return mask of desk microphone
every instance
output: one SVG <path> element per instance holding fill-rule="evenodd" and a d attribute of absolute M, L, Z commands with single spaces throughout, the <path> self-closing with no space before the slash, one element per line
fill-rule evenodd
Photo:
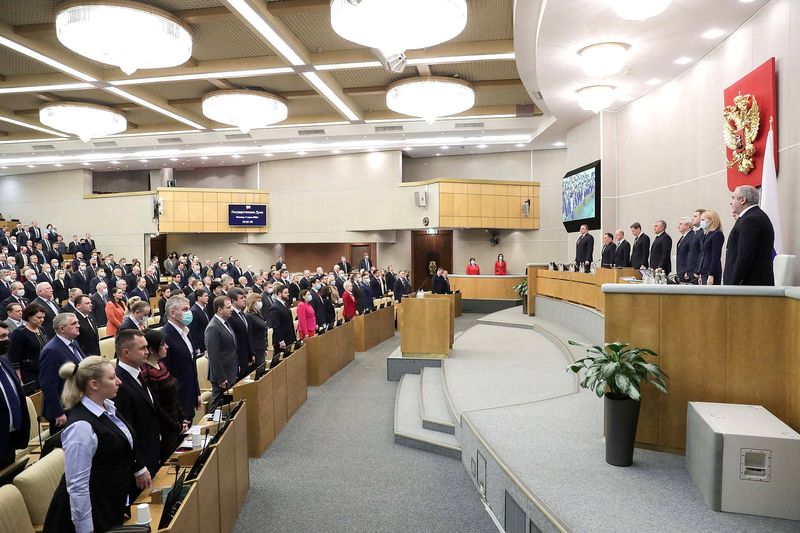
<path fill-rule="evenodd" d="M 43 444 L 41 435 L 42 431 L 41 426 L 41 422 L 42 416 L 37 414 L 36 419 L 38 430 L 38 434 L 39 446 L 40 460 L 43 450 Z"/>

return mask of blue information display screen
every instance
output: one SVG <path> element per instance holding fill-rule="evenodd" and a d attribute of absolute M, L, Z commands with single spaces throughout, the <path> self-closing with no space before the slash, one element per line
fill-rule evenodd
<path fill-rule="evenodd" d="M 228 226 L 267 226 L 267 204 L 229 204 Z"/>

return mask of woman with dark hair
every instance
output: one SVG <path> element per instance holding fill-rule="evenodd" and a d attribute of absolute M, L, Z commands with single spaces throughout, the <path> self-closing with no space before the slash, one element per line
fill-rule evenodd
<path fill-rule="evenodd" d="M 494 275 L 507 275 L 507 267 L 506 262 L 502 253 L 497 255 L 498 257 L 494 267 Z"/>
<path fill-rule="evenodd" d="M 44 523 L 43 532 L 65 533 L 93 531 L 102 532 L 123 525 L 132 479 L 141 490 L 151 487 L 151 478 L 147 468 L 138 466 L 135 457 L 135 441 L 130 427 L 117 413 L 112 398 L 116 397 L 120 382 L 111 363 L 100 356 L 88 356 L 78 364 L 70 362 L 60 366 L 59 376 L 65 380 L 62 396 L 62 402 L 68 413 L 67 425 L 62 434 L 62 445 L 64 452 L 64 474 L 52 498 Z"/>
<path fill-rule="evenodd" d="M 124 320 L 127 309 L 127 304 L 124 298 L 124 291 L 118 287 L 111 290 L 111 296 L 106 304 L 105 309 L 108 322 L 107 321 L 106 332 L 108 336 L 116 336 L 119 328 Z"/>
<path fill-rule="evenodd" d="M 333 324 L 336 320 L 336 314 L 333 293 L 336 289 L 331 287 L 330 285 L 326 285 L 321 288 L 320 293 L 321 298 L 325 307 L 325 324 Z"/>
<path fill-rule="evenodd" d="M 22 317 L 25 326 L 17 328 L 11 333 L 8 357 L 23 384 L 36 382 L 38 387 L 39 365 L 39 358 L 41 350 L 49 340 L 41 327 L 45 319 L 45 309 L 39 305 L 34 303 L 29 305 L 23 310 Z"/>
<path fill-rule="evenodd" d="M 169 427 L 161 427 L 161 461 L 165 460 L 173 453 L 180 443 L 182 434 L 187 431 L 191 423 L 181 412 L 178 396 L 180 384 L 170 373 L 163 360 L 166 356 L 168 348 L 165 335 L 159 330 L 152 329 L 145 332 L 145 338 L 148 344 L 148 356 L 146 362 L 141 368 L 141 376 L 153 395 L 153 401 L 163 409 L 167 416 L 165 417 L 170 423 Z"/>
<path fill-rule="evenodd" d="M 167 319 L 165 309 L 167 300 L 171 297 L 171 290 L 168 286 L 163 288 L 159 290 L 160 297 L 158 302 L 159 314 L 159 325 L 162 326 L 166 323 Z"/>
<path fill-rule="evenodd" d="M 313 308 L 310 303 L 312 296 L 308 289 L 304 289 L 299 293 L 300 301 L 297 307 L 297 315 L 298 325 L 297 329 L 298 335 L 298 339 L 314 336 L 317 325 L 316 316 Z"/>
<path fill-rule="evenodd" d="M 260 294 L 252 292 L 248 294 L 246 299 L 245 316 L 248 326 L 247 331 L 250 348 L 254 355 L 255 359 L 255 366 L 258 367 L 266 361 L 267 343 L 267 334 L 268 324 L 262 317 L 263 302 Z"/>

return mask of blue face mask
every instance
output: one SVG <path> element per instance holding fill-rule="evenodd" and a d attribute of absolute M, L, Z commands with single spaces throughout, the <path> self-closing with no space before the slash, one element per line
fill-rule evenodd
<path fill-rule="evenodd" d="M 193 315 L 191 311 L 185 311 L 182 316 L 181 321 L 184 325 L 188 326 L 192 323 L 193 317 Z"/>

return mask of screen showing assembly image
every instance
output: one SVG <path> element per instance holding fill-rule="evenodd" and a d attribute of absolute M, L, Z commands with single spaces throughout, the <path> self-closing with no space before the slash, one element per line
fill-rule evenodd
<path fill-rule="evenodd" d="M 581 224 L 587 224 L 590 229 L 600 229 L 600 160 L 570 171 L 562 179 L 562 221 L 567 231 L 572 232 L 579 231 Z"/>

